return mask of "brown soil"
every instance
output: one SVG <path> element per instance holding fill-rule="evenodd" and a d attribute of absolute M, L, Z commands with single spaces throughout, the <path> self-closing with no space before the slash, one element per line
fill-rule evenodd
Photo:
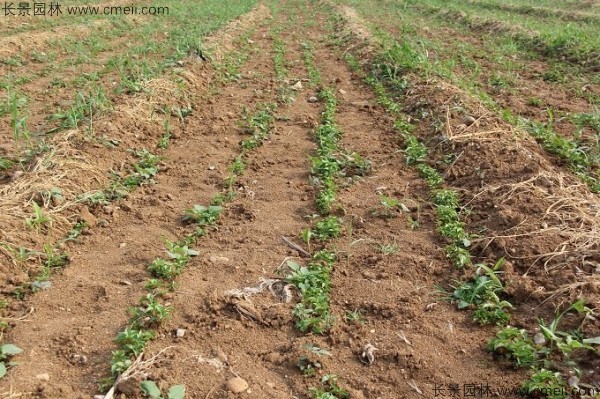
<path fill-rule="evenodd" d="M 72 261 L 63 272 L 52 277 L 52 287 L 11 303 L 6 315 L 18 316 L 32 310 L 23 321 L 14 321 L 3 339 L 24 349 L 17 366 L 0 383 L 0 397 L 11 397 L 10 392 L 33 398 L 88 398 L 97 393 L 97 383 L 109 373 L 114 336 L 127 325 L 129 309 L 143 296 L 148 264 L 163 253 L 164 240 L 181 238 L 187 228 L 180 222 L 183 211 L 196 203 L 205 205 L 219 192 L 245 133 L 238 127 L 246 108 L 254 109 L 258 103 L 276 102 L 280 87 L 303 82 L 293 104 L 279 104 L 269 140 L 249 155 L 246 170 L 236 185 L 237 197 L 226 209 L 219 226 L 198 242 L 199 256 L 191 262 L 168 299 L 175 311 L 146 349 L 146 354 L 161 354 L 146 376 L 166 387 L 185 383 L 189 398 L 274 398 L 309 397 L 307 388 L 319 386 L 319 376 L 334 373 L 352 398 L 435 398 L 437 384 L 484 384 L 497 394 L 498 389 L 518 387 L 528 373 L 498 366 L 484 347 L 497 328 L 478 326 L 440 296 L 438 286 L 450 290 L 451 281 L 464 277 L 444 256 L 445 243 L 436 232 L 435 215 L 426 184 L 405 162 L 392 120 L 377 104 L 372 92 L 348 69 L 341 55 L 347 48 L 332 47 L 323 7 L 307 8 L 302 1 L 292 1 L 295 20 L 284 14 L 266 16 L 263 8 L 234 26 L 225 37 L 239 36 L 244 29 L 253 29 L 249 58 L 242 67 L 240 81 L 219 82 L 214 68 L 192 59 L 176 72 L 188 82 L 184 94 L 174 89 L 168 79 L 149 82 L 149 94 L 124 98 L 113 113 L 96 122 L 96 130 L 123 141 L 123 147 L 151 147 L 162 134 L 162 120 L 152 119 L 153 111 L 174 101 L 193 106 L 194 112 L 181 123 L 172 118 L 175 140 L 166 151 L 156 183 L 136 190 L 124 201 L 91 210 L 104 227 L 91 227 L 78 241 L 67 245 Z M 405 105 L 418 127 L 417 134 L 431 145 L 436 162 L 446 153 L 462 154 L 444 173 L 469 209 L 468 229 L 483 236 L 477 243 L 477 261 L 493 262 L 504 256 L 508 261 L 503 274 L 515 310 L 513 324 L 532 329 L 538 316 L 550 320 L 559 304 L 583 296 L 592 304 L 600 301 L 598 226 L 600 203 L 576 178 L 555 165 L 525 133 L 513 131 L 465 93 L 441 81 L 427 81 L 413 75 Z M 298 298 L 283 304 L 266 291 L 247 300 L 234 299 L 227 291 L 257 285 L 261 278 L 282 278 L 278 270 L 287 258 L 303 263 L 298 253 L 282 243 L 282 235 L 299 243 L 298 232 L 310 224 L 306 217 L 316 213 L 309 160 L 315 149 L 311 132 L 320 120 L 323 104 L 308 101 L 319 89 L 309 85 L 301 51 L 307 41 L 315 47 L 315 63 L 322 76 L 322 85 L 334 89 L 339 102 L 336 120 L 343 134 L 339 147 L 358 152 L 373 163 L 372 173 L 355 181 L 345 180 L 337 197 L 345 231 L 333 243 L 339 257 L 332 278 L 331 306 L 336 318 L 334 328 L 324 335 L 301 334 L 294 326 L 291 310 Z M 55 211 L 66 220 L 46 237 L 29 236 L 35 246 L 64 233 L 80 210 L 72 203 L 75 193 L 105 186 L 109 170 L 129 161 L 125 150 L 83 146 L 84 132 L 75 131 L 61 137 L 66 152 L 57 154 L 57 164 L 4 187 L 0 198 L 14 196 L 12 206 L 5 205 L 0 221 L 15 232 L 29 210 L 19 206 L 28 201 L 34 181 L 56 179 L 71 190 L 67 208 Z M 324 356 L 317 376 L 305 377 L 296 366 L 300 358 L 308 355 L 306 343 L 331 351 L 332 357 Z M 277 79 L 272 59 L 273 27 L 283 28 L 276 34 L 285 42 L 288 81 Z M 351 49 L 363 48 L 363 62 L 369 62 L 374 43 L 363 43 L 347 26 L 359 26 L 366 38 L 369 30 L 356 21 L 338 26 L 335 34 L 351 39 Z M 13 287 L 2 287 L 7 294 L 37 269 L 33 263 L 19 268 L 0 257 L 3 272 Z M 400 199 L 410 210 L 386 219 L 373 214 L 382 193 Z M 237 396 L 227 390 L 226 382 L 236 375 L 248 381 L 249 389 Z M 365 365 L 358 355 L 368 343 L 377 348 L 372 365 Z M 141 398 L 136 379 L 133 386 L 120 386 L 119 398 Z M 471 128 L 460 127 L 463 116 L 456 108 L 481 117 Z M 345 311 L 361 311 L 365 323 L 344 322 Z M 63 162 L 71 158 L 96 168 L 78 171 Z M 600 373 L 597 356 L 583 365 L 584 372 Z M 585 335 L 600 335 L 600 321 L 589 321 Z M 382 244 L 396 244 L 397 253 L 382 253 Z M 311 20 L 317 22 L 308 30 L 303 24 Z M 240 48 L 239 39 L 228 44 Z M 420 225 L 411 226 L 408 215 Z"/>

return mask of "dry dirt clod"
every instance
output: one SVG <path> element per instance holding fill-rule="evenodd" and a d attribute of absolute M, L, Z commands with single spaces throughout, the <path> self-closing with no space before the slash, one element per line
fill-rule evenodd
<path fill-rule="evenodd" d="M 225 263 L 229 262 L 229 258 L 221 256 L 213 256 L 215 255 L 209 257 L 209 259 L 211 263 Z"/>
<path fill-rule="evenodd" d="M 127 396 L 132 396 L 136 394 L 139 390 L 140 379 L 136 378 L 127 378 L 118 384 L 117 387 L 118 392 L 125 394 Z"/>
<path fill-rule="evenodd" d="M 23 171 L 15 171 L 12 175 L 10 179 L 11 182 L 13 182 L 19 179 L 24 173 Z"/>
<path fill-rule="evenodd" d="M 243 379 L 239 377 L 233 377 L 226 382 L 226 388 L 230 391 L 234 393 L 241 393 L 245 391 L 249 388 L 249 385 L 246 380 Z"/>
<path fill-rule="evenodd" d="M 50 379 L 50 377 L 48 373 L 41 373 L 36 375 L 36 379 L 43 381 L 49 381 Z"/>
<path fill-rule="evenodd" d="M 80 211 L 80 213 L 78 217 L 79 220 L 86 223 L 89 227 L 95 227 L 97 223 L 97 219 L 96 218 L 89 210 L 87 206 L 83 206 Z"/>

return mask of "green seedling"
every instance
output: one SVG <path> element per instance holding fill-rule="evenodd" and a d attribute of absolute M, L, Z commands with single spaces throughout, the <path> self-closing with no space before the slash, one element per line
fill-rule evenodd
<path fill-rule="evenodd" d="M 474 320 L 482 324 L 489 324 L 493 323 L 501 325 L 505 324 L 510 320 L 510 316 L 507 310 L 513 308 L 511 304 L 507 301 L 500 299 L 500 295 L 504 293 L 504 288 L 498 276 L 500 268 L 504 262 L 504 259 L 500 259 L 492 269 L 482 264 L 477 265 L 476 276 L 472 281 L 465 282 L 455 288 L 451 298 L 457 303 L 458 309 L 464 309 L 470 307 L 475 307 Z"/>
<path fill-rule="evenodd" d="M 513 361 L 517 367 L 532 367 L 541 363 L 540 354 L 546 353 L 543 348 L 538 348 L 530 338 L 524 329 L 518 329 L 514 327 L 508 326 L 498 332 L 495 338 L 488 342 L 487 349 L 499 357 L 505 357 Z"/>
<path fill-rule="evenodd" d="M 114 342 L 117 343 L 123 351 L 131 355 L 136 356 L 142 353 L 147 343 L 156 337 L 156 333 L 149 330 L 134 329 L 128 327 L 117 335 Z"/>
<path fill-rule="evenodd" d="M 316 198 L 316 204 L 318 212 L 322 215 L 327 215 L 331 212 L 333 204 L 336 198 L 336 192 L 335 183 L 331 180 L 327 180 L 325 183 L 323 188 L 317 193 Z"/>
<path fill-rule="evenodd" d="M 568 396 L 564 381 L 559 372 L 553 372 L 545 369 L 541 369 L 534 374 L 530 379 L 524 382 L 522 386 L 530 398 L 543 397 L 549 399 L 564 399 Z"/>
<path fill-rule="evenodd" d="M 396 243 L 384 244 L 386 243 L 382 244 L 381 244 L 379 248 L 381 252 L 385 255 L 390 255 L 395 254 L 399 252 L 399 247 Z"/>
<path fill-rule="evenodd" d="M 164 132 L 159 141 L 157 145 L 157 147 L 163 149 L 167 149 L 169 146 L 170 141 L 171 137 L 171 132 L 169 126 L 169 120 L 165 118 L 164 125 Z"/>
<path fill-rule="evenodd" d="M 405 152 L 406 157 L 406 161 L 408 165 L 420 163 L 427 159 L 428 153 L 427 147 L 418 141 L 417 138 L 409 134 L 405 134 L 404 139 L 406 143 Z"/>
<path fill-rule="evenodd" d="M 556 347 L 563 355 L 568 357 L 573 351 L 578 349 L 595 350 L 591 345 L 592 343 L 600 344 L 600 337 L 589 339 L 580 338 L 582 324 L 577 330 L 572 333 L 558 330 L 559 323 L 566 314 L 573 311 L 579 314 L 584 314 L 584 322 L 587 318 L 592 316 L 593 311 L 585 305 L 585 301 L 581 299 L 571 305 L 561 313 L 557 315 L 555 319 L 548 326 L 544 323 L 543 319 L 539 320 L 539 326 L 546 339 L 548 339 L 552 347 Z"/>
<path fill-rule="evenodd" d="M 315 399 L 347 399 L 351 397 L 348 391 L 340 387 L 337 382 L 337 376 L 332 374 L 326 374 L 321 379 L 322 388 L 310 388 L 310 392 L 311 392 Z"/>
<path fill-rule="evenodd" d="M 346 310 L 344 314 L 344 320 L 349 324 L 364 324 L 365 320 L 363 316 L 359 310 L 356 310 L 352 311 Z"/>
<path fill-rule="evenodd" d="M 217 223 L 219 219 L 222 210 L 221 206 L 212 205 L 208 207 L 206 207 L 199 205 L 194 205 L 194 207 L 186 210 L 182 221 L 187 222 L 196 223 L 202 226 L 209 225 L 213 225 Z"/>
<path fill-rule="evenodd" d="M 71 241 L 75 241 L 82 233 L 84 229 L 88 226 L 86 222 L 81 221 L 76 223 L 69 232 L 66 237 L 63 241 L 66 242 Z"/>
<path fill-rule="evenodd" d="M 312 344 L 304 344 L 305 354 L 300 357 L 296 365 L 301 370 L 303 374 L 307 376 L 311 376 L 323 368 L 320 358 L 325 356 L 330 357 L 333 355 L 328 351 Z"/>
<path fill-rule="evenodd" d="M 184 385 L 174 385 L 169 388 L 167 393 L 167 397 L 162 396 L 162 394 L 160 390 L 155 382 L 150 380 L 146 380 L 141 382 L 141 388 L 144 394 L 148 397 L 152 399 L 184 399 L 186 390 Z"/>
<path fill-rule="evenodd" d="M 392 197 L 388 197 L 382 194 L 380 197 L 380 203 L 381 207 L 378 209 L 374 209 L 372 212 L 373 215 L 382 217 L 383 218 L 391 218 L 397 216 L 397 212 L 402 211 L 407 212 L 411 211 L 402 203 L 397 199 Z"/>
<path fill-rule="evenodd" d="M 154 294 L 150 293 L 141 299 L 139 307 L 133 308 L 131 310 L 134 322 L 133 326 L 137 329 L 141 329 L 146 326 L 151 326 L 160 324 L 163 321 L 168 318 L 172 309 L 170 306 L 165 306 L 159 302 Z"/>
<path fill-rule="evenodd" d="M 336 217 L 331 216 L 317 222 L 312 230 L 312 235 L 321 241 L 325 241 L 332 238 L 336 238 L 339 236 L 341 228 L 340 220 Z"/>
<path fill-rule="evenodd" d="M 9 159 L 1 157 L 0 158 L 0 171 L 8 170 L 9 169 L 13 166 L 13 162 Z"/>
<path fill-rule="evenodd" d="M 22 352 L 22 349 L 12 344 L 2 344 L 0 347 L 0 379 L 6 375 L 8 368 L 16 366 L 18 364 L 15 362 L 9 361 L 10 358 Z"/>
<path fill-rule="evenodd" d="M 52 219 L 44 214 L 41 207 L 35 202 L 32 202 L 34 212 L 33 217 L 26 218 L 25 222 L 28 227 L 33 230 L 39 231 L 47 227 L 51 227 L 52 223 Z"/>
<path fill-rule="evenodd" d="M 302 302 L 297 304 L 292 314 L 297 318 L 297 326 L 302 332 L 310 331 L 314 333 L 321 334 L 330 329 L 333 324 L 333 316 L 330 311 L 329 304 L 329 294 L 331 287 L 330 275 L 335 259 L 335 253 L 327 251 L 320 251 L 315 253 L 308 267 L 301 266 L 291 260 L 286 263 L 290 269 L 290 273 L 286 278 L 287 281 L 296 286 L 302 295 Z"/>
<path fill-rule="evenodd" d="M 50 269 L 62 268 L 68 263 L 69 259 L 68 254 L 57 251 L 53 246 L 49 244 L 44 244 L 44 255 L 45 257 L 44 266 Z"/>

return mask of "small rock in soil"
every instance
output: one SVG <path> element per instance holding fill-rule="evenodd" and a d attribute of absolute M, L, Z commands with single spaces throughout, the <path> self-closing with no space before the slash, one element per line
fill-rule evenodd
<path fill-rule="evenodd" d="M 308 102 L 311 103 L 316 103 L 318 100 L 319 99 L 315 96 L 311 96 L 308 98 Z"/>
<path fill-rule="evenodd" d="M 141 381 L 136 378 L 129 378 L 117 384 L 117 391 L 126 395 L 127 396 L 132 396 L 136 395 L 139 390 L 140 382 Z"/>
<path fill-rule="evenodd" d="M 227 257 L 219 256 L 214 256 L 214 255 L 209 258 L 210 262 L 215 263 L 225 263 L 229 262 L 229 259 Z"/>
<path fill-rule="evenodd" d="M 352 399 L 364 399 L 365 397 L 363 392 L 359 390 L 351 389 L 353 388 L 349 388 L 347 389 L 349 396 L 349 398 Z"/>
<path fill-rule="evenodd" d="M 186 330 L 182 328 L 178 328 L 180 329 L 177 329 L 175 335 L 177 338 L 181 338 L 185 336 Z"/>
<path fill-rule="evenodd" d="M 476 119 L 471 116 L 467 115 L 462 119 L 462 123 L 466 125 L 466 126 L 470 126 L 476 122 Z"/>
<path fill-rule="evenodd" d="M 229 379 L 226 384 L 226 388 L 230 391 L 234 393 L 240 393 L 246 391 L 249 387 L 248 383 L 243 379 L 239 377 L 236 377 Z"/>
<path fill-rule="evenodd" d="M 38 374 L 36 375 L 36 379 L 43 381 L 49 381 L 50 379 L 50 377 L 48 373 L 41 373 L 43 374 Z"/>
<path fill-rule="evenodd" d="M 297 81 L 292 87 L 291 85 L 291 89 L 297 91 L 302 89 L 303 87 L 301 81 Z"/>

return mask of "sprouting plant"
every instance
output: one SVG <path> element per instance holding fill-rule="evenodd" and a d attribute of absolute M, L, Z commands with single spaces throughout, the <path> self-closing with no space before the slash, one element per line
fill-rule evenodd
<path fill-rule="evenodd" d="M 154 294 L 150 293 L 141 299 L 140 306 L 132 309 L 133 319 L 135 322 L 133 327 L 139 328 L 159 324 L 168 317 L 172 309 L 170 306 L 166 306 L 160 303 Z"/>
<path fill-rule="evenodd" d="M 141 382 L 141 388 L 145 395 L 152 399 L 185 399 L 185 391 L 186 393 L 185 385 L 174 385 L 169 388 L 166 398 L 163 397 L 160 390 L 155 382 L 150 380 L 146 380 Z"/>
<path fill-rule="evenodd" d="M 52 219 L 44 214 L 41 207 L 33 200 L 32 204 L 34 212 L 33 217 L 28 218 L 27 217 L 25 221 L 27 226 L 31 229 L 37 230 L 38 231 L 43 228 L 51 226 L 52 222 Z"/>
<path fill-rule="evenodd" d="M 21 114 L 21 110 L 27 103 L 27 98 L 19 96 L 14 90 L 9 90 L 8 97 L 8 106 L 10 111 L 11 119 L 10 125 L 11 125 L 14 140 L 17 148 L 17 152 L 19 152 L 19 144 L 22 139 L 26 139 L 29 140 L 30 136 L 27 126 L 27 117 Z"/>
<path fill-rule="evenodd" d="M 567 397 L 567 391 L 563 380 L 559 372 L 553 372 L 545 369 L 541 369 L 534 374 L 530 379 L 524 382 L 522 386 L 526 390 L 526 394 L 530 397 L 543 397 L 549 399 L 563 399 Z"/>
<path fill-rule="evenodd" d="M 303 373 L 303 374 L 308 376 L 313 375 L 319 370 L 322 369 L 323 366 L 319 358 L 326 356 L 330 357 L 333 355 L 328 351 L 312 344 L 304 344 L 305 354 L 300 357 L 296 365 Z"/>
<path fill-rule="evenodd" d="M 424 163 L 420 163 L 415 166 L 419 172 L 420 176 L 425 179 L 430 188 L 436 189 L 442 186 L 444 182 L 443 177 L 435 169 L 428 165 Z"/>
<path fill-rule="evenodd" d="M 359 323 L 361 324 L 365 322 L 365 320 L 363 316 L 359 310 L 349 311 L 351 310 L 346 310 L 344 314 L 344 319 L 346 322 L 350 324 Z"/>
<path fill-rule="evenodd" d="M 600 343 L 600 337 L 596 337 L 595 339 L 586 339 L 580 338 L 579 329 L 572 333 L 558 330 L 559 324 L 564 315 L 572 311 L 585 315 L 584 321 L 592 314 L 592 310 L 589 307 L 585 306 L 585 301 L 580 299 L 556 316 L 554 320 L 548 326 L 544 323 L 543 319 L 539 320 L 539 326 L 546 339 L 548 339 L 552 345 L 561 351 L 563 355 L 568 356 L 573 351 L 577 349 L 582 349 L 593 350 L 594 348 L 589 344 Z"/>
<path fill-rule="evenodd" d="M 540 362 L 539 354 L 544 352 L 541 349 L 537 348 L 524 329 L 520 329 L 508 326 L 498 332 L 495 338 L 488 342 L 487 349 L 492 352 L 497 356 L 501 356 L 506 357 L 513 361 L 519 367 L 528 367 L 536 365 Z"/>
<path fill-rule="evenodd" d="M 317 222 L 312 230 L 312 234 L 317 238 L 322 241 L 324 241 L 331 238 L 335 238 L 339 236 L 341 228 L 339 218 L 331 216 Z"/>
<path fill-rule="evenodd" d="M 427 147 L 418 141 L 417 138 L 409 134 L 405 134 L 404 139 L 406 143 L 405 151 L 407 164 L 415 164 L 423 161 L 427 158 L 428 152 Z"/>
<path fill-rule="evenodd" d="M 222 208 L 221 206 L 213 205 L 206 207 L 199 205 L 194 205 L 194 207 L 186 210 L 183 219 L 183 221 L 196 223 L 202 226 L 205 225 L 211 225 L 215 224 L 219 219 Z"/>
<path fill-rule="evenodd" d="M 11 357 L 22 352 L 22 349 L 12 344 L 2 344 L 0 347 L 0 379 L 6 375 L 8 368 L 16 365 L 16 363 L 9 361 Z"/>
<path fill-rule="evenodd" d="M 463 309 L 471 306 L 475 307 L 473 318 L 481 324 L 488 324 L 492 323 L 501 324 L 505 324 L 511 318 L 506 309 L 511 309 L 512 305 L 507 301 L 501 300 L 499 296 L 504 292 L 504 288 L 498 276 L 499 270 L 505 259 L 500 259 L 492 269 L 483 264 L 477 265 L 476 276 L 472 281 L 465 282 L 456 287 L 452 295 L 454 301 L 456 301 L 459 309 Z"/>
<path fill-rule="evenodd" d="M 83 221 L 80 221 L 75 224 L 72 228 L 67 235 L 67 237 L 63 240 L 64 242 L 73 241 L 77 239 L 82 233 L 83 230 L 87 227 L 87 223 Z"/>
<path fill-rule="evenodd" d="M 373 210 L 372 214 L 385 218 L 390 218 L 396 216 L 396 212 L 400 211 L 409 212 L 409 209 L 402 203 L 397 199 L 392 197 L 388 197 L 382 194 L 380 196 L 380 202 L 381 208 Z"/>
<path fill-rule="evenodd" d="M 13 166 L 13 162 L 10 160 L 6 158 L 2 157 L 0 157 L 0 171 L 6 170 L 11 168 Z"/>
<path fill-rule="evenodd" d="M 329 308 L 329 293 L 331 285 L 330 274 L 335 258 L 335 254 L 327 251 L 319 251 L 313 255 L 313 258 L 308 267 L 301 266 L 290 260 L 287 263 L 291 273 L 285 279 L 298 288 L 302 295 L 302 302 L 298 303 L 294 309 L 293 314 L 297 320 L 297 326 L 302 332 L 311 331 L 314 333 L 320 334 L 332 327 L 333 318 Z"/>
<path fill-rule="evenodd" d="M 340 387 L 337 383 L 337 376 L 332 374 L 326 374 L 321 379 L 322 388 L 310 388 L 310 391 L 313 395 L 315 399 L 348 399 L 350 396 L 348 391 Z"/>
<path fill-rule="evenodd" d="M 137 357 L 142 352 L 149 341 L 155 338 L 156 334 L 155 332 L 149 330 L 137 329 L 128 327 L 117 335 L 114 342 L 119 345 L 121 349 Z"/>
<path fill-rule="evenodd" d="M 167 117 L 164 122 L 164 132 L 159 141 L 157 145 L 157 147 L 163 149 L 167 149 L 169 146 L 169 142 L 171 138 L 171 131 L 169 125 L 169 120 Z"/>
<path fill-rule="evenodd" d="M 242 155 L 238 155 L 233 162 L 230 168 L 230 172 L 235 175 L 239 176 L 240 175 L 244 172 L 245 168 L 245 164 Z"/>
<path fill-rule="evenodd" d="M 59 251 L 57 252 L 53 246 L 47 243 L 44 246 L 44 252 L 45 258 L 44 265 L 50 269 L 61 268 L 65 266 L 69 260 L 68 254 Z"/>
<path fill-rule="evenodd" d="M 381 252 L 385 255 L 389 255 L 398 253 L 399 251 L 399 247 L 395 242 L 393 243 L 385 243 L 381 244 L 379 248 Z"/>

